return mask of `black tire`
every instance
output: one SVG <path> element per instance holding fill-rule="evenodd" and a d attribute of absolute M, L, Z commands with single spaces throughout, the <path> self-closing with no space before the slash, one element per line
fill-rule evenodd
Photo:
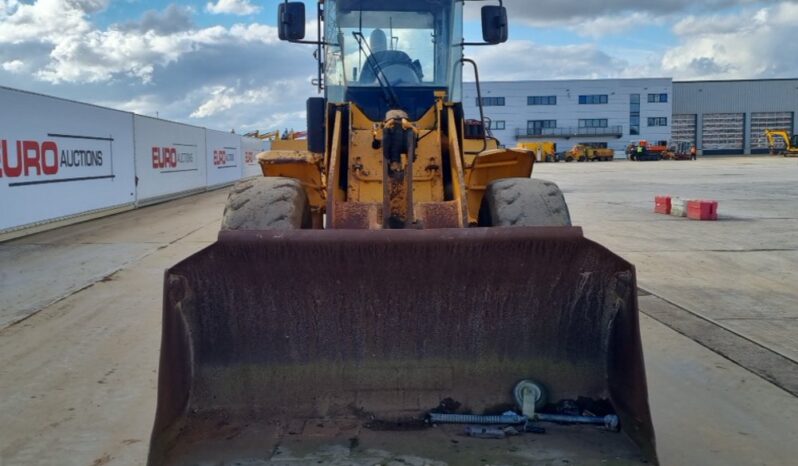
<path fill-rule="evenodd" d="M 222 222 L 221 230 L 284 230 L 305 229 L 313 227 L 307 195 L 299 182 L 295 179 L 276 177 L 261 177 L 237 183 L 231 190 L 226 205 Z"/>
<path fill-rule="evenodd" d="M 489 185 L 484 196 L 478 219 L 479 226 L 488 227 L 554 226 L 571 226 L 570 214 L 562 192 L 555 183 L 545 180 L 522 178 L 511 178 L 495 181 Z"/>

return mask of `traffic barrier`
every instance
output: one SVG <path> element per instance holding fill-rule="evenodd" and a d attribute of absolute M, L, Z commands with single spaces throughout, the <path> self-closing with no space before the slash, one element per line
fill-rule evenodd
<path fill-rule="evenodd" d="M 718 220 L 718 202 L 710 200 L 691 200 L 687 202 L 687 217 L 694 220 L 709 221 L 714 221 Z"/>
<path fill-rule="evenodd" d="M 677 197 L 671 198 L 671 211 L 670 215 L 677 217 L 686 217 L 687 210 L 686 207 L 686 201 Z"/>
<path fill-rule="evenodd" d="M 672 205 L 672 200 L 670 196 L 655 196 L 655 213 L 663 214 L 668 215 L 671 213 Z"/>

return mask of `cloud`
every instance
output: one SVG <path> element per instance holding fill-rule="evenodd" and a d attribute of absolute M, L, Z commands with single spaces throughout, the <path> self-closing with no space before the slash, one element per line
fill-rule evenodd
<path fill-rule="evenodd" d="M 150 10 L 145 12 L 139 20 L 127 22 L 117 26 L 118 30 L 144 32 L 153 31 L 160 34 L 167 34 L 171 32 L 179 32 L 188 30 L 194 27 L 192 16 L 194 12 L 190 7 L 171 4 L 164 11 Z"/>
<path fill-rule="evenodd" d="M 7 71 L 13 73 L 18 73 L 22 72 L 25 66 L 24 62 L 20 60 L 13 60 L 2 63 L 2 68 Z"/>
<path fill-rule="evenodd" d="M 610 35 L 624 35 L 644 25 L 650 26 L 663 24 L 665 20 L 661 17 L 643 12 L 634 12 L 623 14 L 616 14 L 586 18 L 575 24 L 571 24 L 565 27 L 582 37 L 599 38 Z"/>
<path fill-rule="evenodd" d="M 232 85 L 223 85 L 204 87 L 197 91 L 203 97 L 189 117 L 200 121 L 223 118 L 238 128 L 246 130 L 274 128 L 281 126 L 304 127 L 305 113 L 302 109 L 311 90 L 308 85 L 310 74 L 304 80 L 277 80 L 257 86 L 249 86 L 239 83 Z M 269 109 L 269 112 L 264 114 L 263 109 Z"/>
<path fill-rule="evenodd" d="M 692 15 L 682 19 L 672 28 L 680 44 L 666 51 L 660 63 L 663 71 L 679 79 L 717 79 L 791 77 L 798 75 L 798 62 L 789 58 L 798 55 L 798 44 L 794 39 L 794 26 L 798 20 L 798 5 L 794 2 L 783 2 L 779 5 L 757 8 L 747 8 L 731 13 L 700 16 Z"/>
<path fill-rule="evenodd" d="M 536 44 L 530 41 L 510 41 L 500 47 L 474 49 L 473 54 L 480 67 L 481 79 L 506 81 L 519 80 L 584 78 L 605 78 L 622 76 L 629 65 L 626 61 L 612 56 L 600 50 L 596 45 L 588 44 L 557 46 Z"/>
<path fill-rule="evenodd" d="M 140 20 L 113 26 L 105 30 L 97 29 L 89 22 L 86 12 L 99 7 L 100 1 L 40 0 L 30 5 L 17 4 L 6 8 L 4 17 L 0 16 L 4 27 L 0 28 L 0 44 L 40 43 L 52 46 L 47 64 L 35 71 L 34 76 L 41 80 L 57 84 L 62 82 L 89 83 L 103 82 L 122 76 L 134 77 L 144 82 L 151 82 L 155 67 L 168 65 L 186 54 L 207 46 L 222 44 L 230 45 L 243 42 L 272 44 L 278 42 L 277 33 L 274 27 L 259 24 L 235 25 L 229 28 L 214 26 L 201 29 L 194 28 L 189 9 L 172 5 L 162 12 L 147 11 Z"/>
<path fill-rule="evenodd" d="M 662 15 L 682 14 L 693 11 L 698 12 L 712 12 L 726 8 L 759 4 L 779 3 L 775 0 L 703 0 L 699 2 L 692 0 L 662 0 L 642 2 L 638 0 L 543 0 L 532 2 L 525 0 L 505 0 L 504 3 L 508 8 L 511 20 L 519 20 L 531 25 L 542 26 L 576 25 L 586 19 L 593 20 L 602 16 L 620 16 L 628 14 L 647 15 L 654 17 Z"/>
<path fill-rule="evenodd" d="M 206 6 L 206 11 L 207 11 L 213 14 L 230 14 L 242 16 L 256 13 L 260 11 L 260 7 L 251 4 L 249 0 L 217 0 L 217 3 L 209 2 Z"/>
<path fill-rule="evenodd" d="M 311 48 L 280 42 L 274 26 L 254 23 L 199 27 L 193 21 L 194 12 L 187 8 L 172 5 L 160 11 L 147 11 L 138 19 L 102 27 L 93 24 L 91 14 L 108 3 L 99 1 L 41 0 L 28 4 L 7 0 L 0 0 L 0 77 L 5 85 L 135 112 L 228 130 L 234 128 L 270 129 L 253 125 L 279 122 L 294 127 L 304 127 L 302 110 L 306 98 L 314 92 L 309 82 L 315 70 Z M 299 118 L 289 125 L 289 118 Z"/>

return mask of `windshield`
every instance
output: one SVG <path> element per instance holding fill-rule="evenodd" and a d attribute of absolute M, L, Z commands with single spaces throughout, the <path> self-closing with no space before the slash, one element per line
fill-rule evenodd
<path fill-rule="evenodd" d="M 460 8 L 459 3 L 448 0 L 416 0 L 394 1 L 339 0 L 325 2 L 325 36 L 328 43 L 326 61 L 326 83 L 329 100 L 343 100 L 343 90 L 347 87 L 379 87 L 381 83 L 396 87 L 409 86 L 422 87 L 452 88 L 454 84 L 453 62 L 460 58 L 461 27 L 459 14 Z"/>

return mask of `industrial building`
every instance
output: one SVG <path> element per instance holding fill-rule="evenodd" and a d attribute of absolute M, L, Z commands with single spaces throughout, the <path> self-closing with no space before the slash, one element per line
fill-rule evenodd
<path fill-rule="evenodd" d="M 672 135 L 674 141 L 694 142 L 704 155 L 768 153 L 768 142 L 764 134 L 765 129 L 783 129 L 795 135 L 795 113 L 798 109 L 798 79 L 771 79 L 763 80 L 708 81 L 674 82 L 674 101 Z"/>
<path fill-rule="evenodd" d="M 545 140 L 557 142 L 559 150 L 567 150 L 577 143 L 615 149 L 619 157 L 627 145 L 641 140 L 693 143 L 703 155 L 767 153 L 768 142 L 764 135 L 765 129 L 783 129 L 795 135 L 795 113 L 798 109 L 798 79 L 675 82 L 668 78 L 641 79 L 563 80 L 547 81 L 485 82 L 481 85 L 483 108 L 493 133 L 504 145 L 513 146 L 520 142 Z M 465 113 L 472 119 L 479 116 L 476 85 L 466 82 L 464 90 Z"/>

